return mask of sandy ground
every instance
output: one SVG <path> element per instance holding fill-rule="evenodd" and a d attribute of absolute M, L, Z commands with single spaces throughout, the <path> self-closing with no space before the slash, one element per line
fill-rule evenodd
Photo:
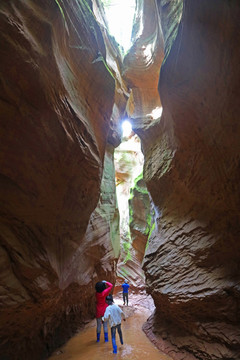
<path fill-rule="evenodd" d="M 118 354 L 113 354 L 110 334 L 109 330 L 109 342 L 105 343 L 102 331 L 100 343 L 96 343 L 96 319 L 87 324 L 83 330 L 82 330 L 72 338 L 62 347 L 54 352 L 48 360 L 111 360 L 109 359 L 140 360 L 148 359 L 155 360 L 171 360 L 171 358 L 160 351 L 151 343 L 142 330 L 142 326 L 154 309 L 153 303 L 151 298 L 144 298 L 138 295 L 129 296 L 129 306 L 123 306 L 122 297 L 118 295 L 113 297 L 115 302 L 123 309 L 126 317 L 126 321 L 122 321 L 122 329 L 124 344 L 121 345 L 117 334 L 116 337 L 118 349 Z"/>

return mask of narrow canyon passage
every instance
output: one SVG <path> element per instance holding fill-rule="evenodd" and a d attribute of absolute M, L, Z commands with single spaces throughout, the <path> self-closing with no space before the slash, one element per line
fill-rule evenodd
<path fill-rule="evenodd" d="M 167 355 L 176 360 L 240 360 L 240 186 L 240 105 L 240 0 L 48 0 L 0 0 L 0 114 L 0 338 L 0 360 L 93 359 L 166 359 Z M 126 279 L 130 287 L 130 316 L 123 324 L 124 346 L 120 346 L 116 357 L 112 352 L 111 342 L 96 344 L 96 323 L 95 284 L 104 279 L 112 283 L 115 293 L 119 294 Z M 142 303 L 148 294 L 156 309 Z M 129 134 L 125 133 L 123 125 L 127 120 L 131 126 Z M 161 354 L 148 339 L 166 354 Z"/>
<path fill-rule="evenodd" d="M 85 328 L 67 342 L 66 345 L 55 351 L 53 355 L 48 360 L 99 360 L 103 359 L 108 360 L 122 359 L 127 360 L 142 360 L 146 359 L 157 360 L 172 360 L 172 358 L 164 354 L 155 347 L 146 336 L 142 329 L 143 324 L 151 314 L 151 311 L 145 307 L 139 306 L 137 298 L 130 296 L 131 301 L 128 307 L 122 307 L 122 300 L 118 297 L 115 296 L 115 303 L 122 308 L 126 316 L 126 322 L 122 321 L 122 328 L 124 344 L 120 345 L 118 334 L 116 336 L 116 340 L 118 348 L 118 354 L 112 354 L 112 346 L 110 332 L 109 328 L 109 343 L 104 343 L 103 333 L 101 333 L 101 338 L 100 343 L 96 343 L 96 320 L 91 321 Z M 148 306 L 146 303 L 142 305 Z"/>

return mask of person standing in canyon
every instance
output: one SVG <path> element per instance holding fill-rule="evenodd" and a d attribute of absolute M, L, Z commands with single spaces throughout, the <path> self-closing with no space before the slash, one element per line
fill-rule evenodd
<path fill-rule="evenodd" d="M 125 278 L 124 283 L 122 286 L 123 290 L 123 305 L 125 305 L 125 302 L 128 307 L 128 294 L 129 286 L 127 278 L 126 280 Z"/>
<path fill-rule="evenodd" d="M 113 284 L 104 280 L 103 281 L 97 282 L 95 286 L 96 292 L 96 310 L 97 330 L 97 342 L 101 341 L 100 340 L 101 329 L 102 323 L 102 316 L 103 316 L 108 305 L 106 302 L 106 298 L 109 294 L 113 288 Z M 105 343 L 106 342 L 108 342 L 108 331 L 107 322 L 103 322 L 104 336 Z"/>
<path fill-rule="evenodd" d="M 118 305 L 114 304 L 113 297 L 111 294 L 106 297 L 106 301 L 109 306 L 107 307 L 104 315 L 102 319 L 103 323 L 104 322 L 108 321 L 111 328 L 111 336 L 112 340 L 113 352 L 115 354 L 117 353 L 116 336 L 116 330 L 118 331 L 120 342 L 123 346 L 123 340 L 121 326 L 121 320 L 123 316 L 123 318 L 125 322 L 126 318 L 124 313 Z"/>

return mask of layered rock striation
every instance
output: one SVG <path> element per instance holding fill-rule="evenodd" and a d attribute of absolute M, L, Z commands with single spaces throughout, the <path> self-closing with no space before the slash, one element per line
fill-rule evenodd
<path fill-rule="evenodd" d="M 168 49 L 160 72 L 159 89 L 163 110 L 162 116 L 146 128 L 144 133 L 143 125 L 139 126 L 139 134 L 143 140 L 143 149 L 145 158 L 144 177 L 155 205 L 158 225 L 150 238 L 144 261 L 144 267 L 148 291 L 153 297 L 156 307 L 156 311 L 145 327 L 146 331 L 158 345 L 175 359 L 240 359 L 239 302 L 240 249 L 239 245 L 240 223 L 239 181 L 240 177 L 239 164 L 240 157 L 239 124 L 240 32 L 239 22 L 240 8 L 238 1 L 227 2 L 207 1 L 196 2 L 184 1 L 180 24 L 176 21 L 172 33 L 163 27 L 171 20 L 176 20 L 180 2 L 159 2 L 160 17 L 168 15 L 168 21 L 162 22 L 163 31 Z M 171 6 L 177 6 L 170 11 Z"/>
<path fill-rule="evenodd" d="M 61 1 L 11 0 L 0 2 L 1 30 L 1 135 L 1 152 L 0 195 L 1 207 L 0 268 L 0 295 L 1 303 L 0 354 L 4 360 L 45 358 L 89 317 L 93 317 L 95 308 L 94 283 L 104 278 L 115 283 L 117 260 L 120 252 L 119 235 L 119 215 L 116 201 L 113 158 L 114 149 L 120 142 L 118 120 L 123 115 L 126 107 L 136 133 L 140 136 L 145 159 L 144 178 L 154 206 L 155 227 L 150 234 L 144 258 L 144 267 L 147 289 L 154 299 L 156 310 L 145 326 L 145 331 L 156 344 L 175 359 L 240 359 L 239 307 L 240 211 L 239 181 L 240 177 L 239 107 L 240 7 L 238 1 L 142 0 L 138 0 L 133 33 L 134 44 L 123 62 L 114 42 L 108 35 L 105 21 L 98 1 Z M 142 222 L 132 228 L 132 236 L 141 235 L 141 243 L 134 240 L 137 254 L 143 254 L 146 235 Z M 134 265 L 141 259 L 129 259 L 129 272 L 134 273 Z M 137 208 L 140 204 L 134 195 Z"/>
<path fill-rule="evenodd" d="M 114 178 L 113 149 L 119 141 L 116 119 L 126 102 L 125 90 L 119 83 L 117 93 L 114 75 L 106 61 L 106 49 L 102 33 L 90 6 L 89 1 L 1 1 L 0 9 L 1 25 L 1 168 L 0 182 L 1 220 L 0 260 L 1 306 L 0 351 L 2 359 L 40 359 L 45 357 L 88 318 L 95 315 L 95 282 L 105 278 L 114 283 L 116 262 L 119 255 L 118 212 L 116 203 Z"/>

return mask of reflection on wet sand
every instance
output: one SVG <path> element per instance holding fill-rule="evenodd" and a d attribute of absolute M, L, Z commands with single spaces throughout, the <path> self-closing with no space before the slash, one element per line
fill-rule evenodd
<path fill-rule="evenodd" d="M 66 345 L 54 352 L 54 353 L 48 360 L 114 360 L 118 359 L 131 360 L 171 360 L 171 358 L 161 352 L 151 343 L 142 330 L 142 324 L 146 321 L 150 314 L 150 310 L 138 306 L 135 309 L 131 306 L 127 307 L 122 307 L 128 317 L 126 321 L 122 321 L 122 328 L 124 345 L 121 345 L 117 333 L 116 338 L 118 349 L 118 353 L 113 355 L 112 350 L 111 338 L 109 330 L 109 342 L 105 344 L 103 333 L 101 333 L 100 343 L 96 343 L 96 324 L 95 320 L 88 324 L 86 328 L 78 334 L 68 341 Z"/>

